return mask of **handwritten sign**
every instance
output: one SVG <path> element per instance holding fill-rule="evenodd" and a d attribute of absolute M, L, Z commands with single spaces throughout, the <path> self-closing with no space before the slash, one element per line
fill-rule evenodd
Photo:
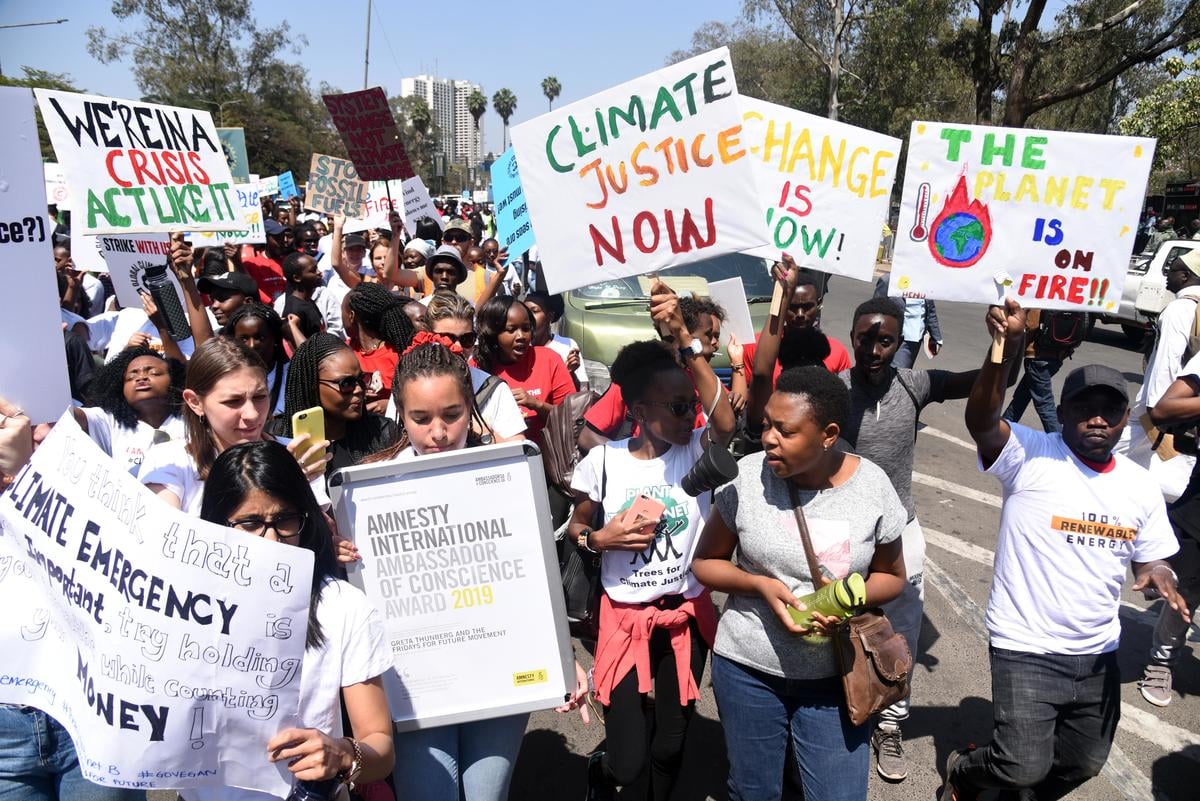
<path fill-rule="evenodd" d="M 338 95 L 324 95 L 323 99 L 338 130 L 361 179 L 368 180 L 409 179 L 415 175 L 407 155 L 385 94 L 381 86 L 370 89 Z"/>
<path fill-rule="evenodd" d="M 260 193 L 261 196 L 273 196 L 278 195 L 280 191 L 278 174 L 270 176 L 265 176 L 259 179 Z"/>
<path fill-rule="evenodd" d="M 495 215 L 497 230 L 497 238 L 502 249 L 507 249 L 511 257 L 529 251 L 535 241 L 514 150 L 510 148 L 491 165 L 492 186 L 495 197 Z"/>
<path fill-rule="evenodd" d="M 322 213 L 335 215 L 339 214 L 360 219 L 365 216 L 366 185 L 360 178 L 352 162 L 323 154 L 313 153 L 305 198 L 305 208 Z"/>
<path fill-rule="evenodd" d="M 438 225 L 439 229 L 443 229 L 444 225 L 441 215 L 435 206 L 421 178 L 417 176 L 402 181 L 403 213 L 406 229 L 410 236 L 415 236 L 417 228 L 423 218 L 429 218 Z"/>
<path fill-rule="evenodd" d="M 747 143 L 759 171 L 760 203 L 768 229 L 768 245 L 748 251 L 753 255 L 777 260 L 783 250 L 793 256 L 799 266 L 868 281 L 872 280 L 880 231 L 886 219 L 901 141 L 895 138 L 742 95 L 740 99 Z"/>
<path fill-rule="evenodd" d="M 1027 307 L 1112 312 L 1119 303 L 1155 148 L 1154 139 L 921 122 L 912 123 L 902 199 L 889 294 L 996 304 L 1009 295 Z"/>
<path fill-rule="evenodd" d="M 237 128 L 218 128 L 217 132 L 233 179 L 240 183 L 248 183 L 250 179 L 249 168 L 244 129 L 239 127 Z"/>
<path fill-rule="evenodd" d="M 572 681 L 572 659 L 540 457 L 526 455 L 522 443 L 509 443 L 348 469 L 335 476 L 335 506 L 340 532 L 350 532 L 363 558 L 349 569 L 351 582 L 360 586 L 382 615 L 397 670 L 383 675 L 393 719 L 402 731 L 549 708 L 561 703 L 566 685 Z"/>
<path fill-rule="evenodd" d="M 257 184 L 235 184 L 234 189 L 242 221 L 242 228 L 208 232 L 197 232 L 190 235 L 189 239 L 195 246 L 212 246 L 226 244 L 250 244 L 265 243 L 265 236 L 260 199 L 260 191 Z"/>
<path fill-rule="evenodd" d="M 293 197 L 297 197 L 299 193 L 291 170 L 281 173 L 278 177 L 278 182 L 279 198 L 282 200 L 288 200 Z"/>
<path fill-rule="evenodd" d="M 60 165 L 52 162 L 43 163 L 46 197 L 48 203 L 56 206 L 59 211 L 70 210 L 70 192 L 66 180 L 65 174 Z"/>
<path fill-rule="evenodd" d="M 53 716 L 72 734 L 84 778 L 105 786 L 143 789 L 235 786 L 286 795 L 290 783 L 282 766 L 267 762 L 266 742 L 282 729 L 298 723 L 300 681 L 313 562 L 312 552 L 210 524 L 165 505 L 96 446 L 67 412 L 0 500 L 0 602 L 7 611 L 0 621 L 0 647 L 5 655 L 0 672 L 0 702 L 38 707 Z"/>
<path fill-rule="evenodd" d="M 233 200 L 233 179 L 209 112 L 91 95 L 35 89 L 40 110 L 60 165 L 64 169 L 74 202 L 73 232 L 82 234 L 137 233 L 178 230 L 209 230 L 240 224 Z"/>
<path fill-rule="evenodd" d="M 540 116 L 512 129 L 512 140 L 549 291 L 558 292 L 608 279 L 620 278 L 754 248 L 767 242 L 755 172 L 742 122 L 729 49 L 721 48 L 663 69 Z"/>
<path fill-rule="evenodd" d="M 369 228 L 390 228 L 389 214 L 394 209 L 403 215 L 403 210 L 400 201 L 402 193 L 402 185 L 400 181 L 372 181 L 367 183 L 367 188 L 364 204 L 364 214 L 363 218 Z"/>
<path fill-rule="evenodd" d="M 0 338 L 0 393 L 27 413 L 34 424 L 55 420 L 71 400 L 59 311 L 59 298 L 54 270 L 51 238 L 54 223 L 48 217 L 32 96 L 27 88 L 2 87 L 0 91 L 0 178 L 5 190 L 0 195 L 0 258 L 5 266 L 5 289 L 0 294 L 0 314 L 6 334 Z"/>

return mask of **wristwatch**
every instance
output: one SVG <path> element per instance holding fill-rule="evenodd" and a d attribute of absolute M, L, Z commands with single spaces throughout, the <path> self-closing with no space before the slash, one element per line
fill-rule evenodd
<path fill-rule="evenodd" d="M 359 743 L 356 739 L 349 737 L 343 737 L 350 743 L 353 753 L 350 769 L 338 773 L 337 779 L 346 785 L 347 789 L 353 791 L 355 788 L 356 782 L 362 770 L 362 751 Z"/>
<path fill-rule="evenodd" d="M 681 358 L 686 359 L 692 356 L 700 356 L 703 352 L 703 347 L 699 340 L 693 338 L 687 346 L 680 347 L 679 351 Z"/>
<path fill-rule="evenodd" d="M 592 529 L 584 527 L 577 538 L 577 543 L 578 547 L 594 554 L 599 554 L 599 552 L 590 546 L 589 539 Z"/>

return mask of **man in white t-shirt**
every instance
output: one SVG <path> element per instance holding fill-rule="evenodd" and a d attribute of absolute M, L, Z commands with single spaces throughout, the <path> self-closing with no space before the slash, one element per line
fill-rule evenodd
<path fill-rule="evenodd" d="M 1062 433 L 1041 433 L 1002 418 L 1007 375 L 1022 356 L 1026 314 L 1014 300 L 989 310 L 989 327 L 1005 336 L 1003 362 L 985 361 L 968 399 L 965 421 L 978 449 L 981 468 L 1001 481 L 1004 495 L 987 616 L 995 725 L 992 742 L 978 749 L 950 754 L 941 801 L 963 801 L 986 789 L 1015 790 L 1030 788 L 1037 799 L 1059 799 L 1100 772 L 1106 762 L 1120 714 L 1120 678 L 1116 654 L 1121 630 L 1118 614 L 1121 585 L 1131 564 L 1137 590 L 1158 593 L 1186 620 L 1189 611 L 1177 592 L 1177 579 L 1165 559 L 1178 550 L 1156 482 L 1145 469 L 1112 452 L 1130 412 L 1125 380 L 1117 370 L 1097 364 L 1077 368 L 1065 379 L 1058 409 Z"/>

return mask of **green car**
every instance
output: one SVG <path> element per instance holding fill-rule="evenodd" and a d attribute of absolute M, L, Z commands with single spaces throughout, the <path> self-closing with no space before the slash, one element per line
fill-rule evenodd
<path fill-rule="evenodd" d="M 582 358 L 592 389 L 602 393 L 610 384 L 609 367 L 622 347 L 634 341 L 658 338 L 648 314 L 648 295 L 642 288 L 643 279 L 635 277 L 604 281 L 567 292 L 564 297 L 565 310 L 560 322 L 560 334 L 579 343 Z M 773 289 L 769 260 L 741 254 L 731 254 L 666 270 L 658 275 L 681 294 L 691 291 L 703 293 L 703 284 L 741 276 L 756 331 L 760 330 L 767 316 Z M 726 382 L 730 374 L 727 354 L 722 350 L 717 353 L 711 365 Z"/>

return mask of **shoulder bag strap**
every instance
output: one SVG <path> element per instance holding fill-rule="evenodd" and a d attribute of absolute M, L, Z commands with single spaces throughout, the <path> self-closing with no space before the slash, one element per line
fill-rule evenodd
<path fill-rule="evenodd" d="M 798 491 L 792 481 L 787 481 L 789 493 L 802 544 L 808 564 L 813 586 L 819 588 L 832 582 L 832 575 L 817 559 L 813 548 L 805 514 L 801 505 Z"/>
<path fill-rule="evenodd" d="M 921 407 L 917 400 L 913 390 L 903 378 L 899 369 L 897 369 L 895 375 L 896 379 L 910 398 L 914 406 L 915 411 L 914 424 L 914 443 L 917 439 L 919 424 L 919 418 L 921 411 Z"/>

